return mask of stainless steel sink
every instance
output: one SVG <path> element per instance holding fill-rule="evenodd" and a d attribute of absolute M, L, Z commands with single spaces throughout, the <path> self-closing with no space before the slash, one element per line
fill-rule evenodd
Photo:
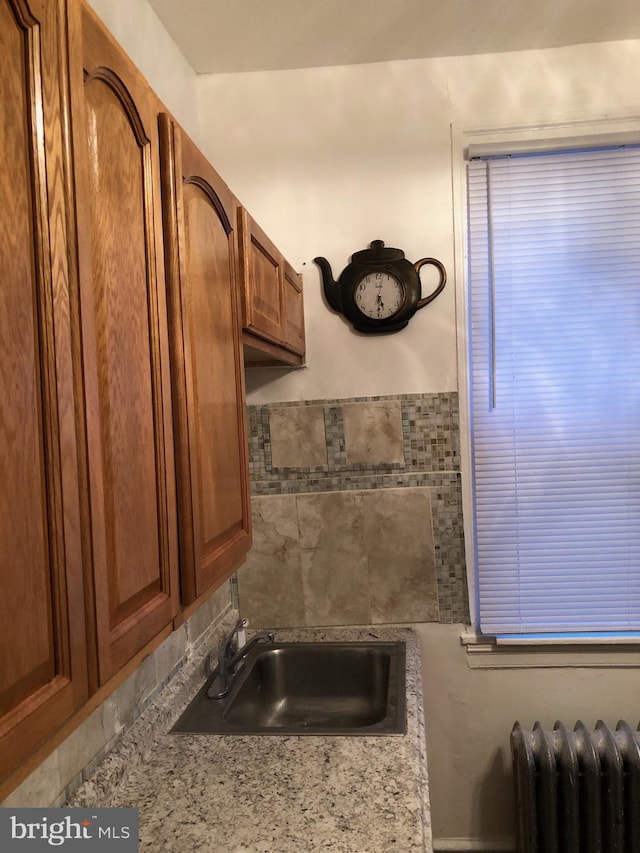
<path fill-rule="evenodd" d="M 203 687 L 173 727 L 172 733 L 191 734 L 320 735 L 378 735 L 401 734 L 406 731 L 405 642 L 316 642 L 276 643 L 258 646 L 249 653 L 229 694 L 224 699 L 210 699 L 207 695 L 208 681 Z"/>

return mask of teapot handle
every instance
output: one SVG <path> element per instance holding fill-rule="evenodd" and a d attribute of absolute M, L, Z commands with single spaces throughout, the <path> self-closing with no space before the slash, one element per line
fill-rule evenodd
<path fill-rule="evenodd" d="M 446 283 L 447 277 L 446 271 L 444 265 L 438 260 L 434 258 L 423 258 L 414 263 L 414 267 L 418 275 L 422 266 L 429 264 L 435 266 L 440 272 L 440 280 L 434 291 L 428 296 L 420 299 L 417 304 L 416 310 L 423 307 L 435 299 L 443 289 Z"/>

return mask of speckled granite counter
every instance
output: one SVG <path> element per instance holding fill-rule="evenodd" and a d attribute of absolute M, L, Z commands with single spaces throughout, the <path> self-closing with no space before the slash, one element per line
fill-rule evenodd
<path fill-rule="evenodd" d="M 203 655 L 187 664 L 73 798 L 71 807 L 128 806 L 140 809 L 140 851 L 235 853 L 313 853 L 321 850 L 348 853 L 432 853 L 419 646 L 416 635 L 406 628 L 374 628 L 277 631 L 278 640 L 405 640 L 407 644 L 407 735 L 384 737 L 326 737 L 170 735 L 166 733 L 204 681 Z"/>

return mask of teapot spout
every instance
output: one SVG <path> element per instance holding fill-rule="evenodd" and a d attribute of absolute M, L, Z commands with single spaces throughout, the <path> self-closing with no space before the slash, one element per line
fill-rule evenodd
<path fill-rule="evenodd" d="M 342 312 L 342 303 L 340 289 L 337 282 L 334 280 L 331 267 L 326 258 L 322 257 L 317 257 L 313 260 L 320 268 L 322 274 L 324 294 L 331 308 L 335 311 Z"/>

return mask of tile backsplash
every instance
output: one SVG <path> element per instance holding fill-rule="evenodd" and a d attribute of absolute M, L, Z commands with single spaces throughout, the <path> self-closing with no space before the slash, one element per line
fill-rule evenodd
<path fill-rule="evenodd" d="M 458 394 L 441 393 L 253 405 L 248 407 L 254 536 L 254 545 L 238 576 L 240 606 L 254 627 L 284 627 L 437 621 L 458 622 L 468 618 L 460 480 Z"/>

